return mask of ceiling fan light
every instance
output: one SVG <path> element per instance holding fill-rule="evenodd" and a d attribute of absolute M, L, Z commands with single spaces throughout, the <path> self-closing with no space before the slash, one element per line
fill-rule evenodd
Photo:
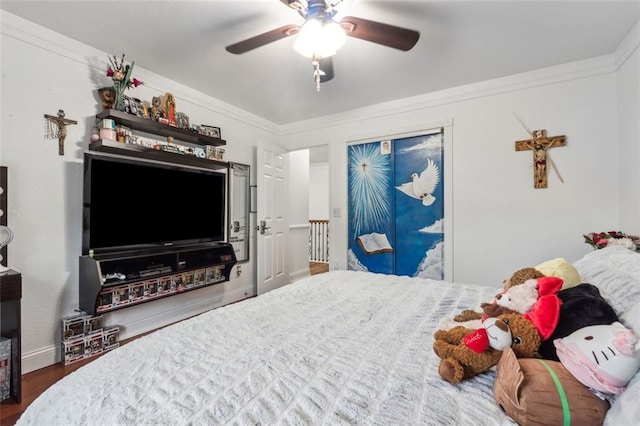
<path fill-rule="evenodd" d="M 339 24 L 332 20 L 329 20 L 323 27 L 323 39 L 325 40 L 325 44 L 330 45 L 333 50 L 336 51 L 344 44 L 346 39 L 346 35 L 343 29 Z"/>
<path fill-rule="evenodd" d="M 346 38 L 344 31 L 340 25 L 329 19 L 322 20 L 320 19 L 308 19 L 301 28 L 294 45 L 294 49 L 303 56 L 311 58 L 316 56 L 321 57 L 328 57 L 334 55 L 339 48 L 343 45 Z"/>

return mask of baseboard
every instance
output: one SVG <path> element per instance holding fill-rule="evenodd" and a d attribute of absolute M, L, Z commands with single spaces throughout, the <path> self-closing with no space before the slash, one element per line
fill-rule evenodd
<path fill-rule="evenodd" d="M 304 268 L 297 271 L 292 272 L 291 271 L 289 275 L 290 279 L 290 282 L 293 282 L 310 275 L 310 272 L 308 268 Z"/>
<path fill-rule="evenodd" d="M 254 287 L 247 286 L 224 294 L 218 297 L 209 298 L 185 305 L 179 307 L 173 310 L 165 311 L 161 314 L 150 316 L 137 320 L 122 324 L 118 324 L 122 330 L 119 336 L 119 340 L 124 340 L 182 320 L 209 310 L 242 300 L 255 294 Z M 62 359 L 61 349 L 61 345 L 54 345 L 27 352 L 22 354 L 22 375 L 60 362 Z"/>

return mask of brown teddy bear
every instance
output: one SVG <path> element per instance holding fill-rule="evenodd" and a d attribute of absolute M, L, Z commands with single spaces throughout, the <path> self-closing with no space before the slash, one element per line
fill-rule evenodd
<path fill-rule="evenodd" d="M 532 267 L 527 267 L 518 270 L 509 278 L 503 281 L 503 288 L 506 290 L 512 287 L 523 283 L 531 279 L 535 279 L 540 278 L 546 276 L 536 269 Z"/>
<path fill-rule="evenodd" d="M 503 306 L 500 306 L 495 303 L 482 303 L 480 306 L 484 312 L 480 313 L 470 309 L 463 310 L 462 312 L 454 317 L 454 321 L 459 322 L 463 322 L 481 319 L 483 315 L 496 316 L 505 313 L 518 312 Z M 504 290 L 508 290 L 510 288 L 524 283 L 530 279 L 536 279 L 546 276 L 533 267 L 527 267 L 518 270 L 510 277 L 503 281 L 503 286 Z M 496 294 L 496 298 L 500 297 Z"/>
<path fill-rule="evenodd" d="M 453 384 L 458 384 L 463 380 L 471 378 L 480 373 L 488 371 L 498 363 L 503 351 L 490 346 L 479 350 L 475 343 L 478 330 L 474 330 L 461 326 L 457 326 L 449 330 L 437 330 L 434 334 L 434 341 L 433 348 L 437 356 L 441 358 L 438 371 L 443 379 Z M 538 357 L 537 352 L 541 342 L 541 337 L 535 325 L 518 313 L 508 313 L 497 316 L 496 326 L 507 327 L 510 332 L 511 343 L 510 347 L 518 357 Z"/>

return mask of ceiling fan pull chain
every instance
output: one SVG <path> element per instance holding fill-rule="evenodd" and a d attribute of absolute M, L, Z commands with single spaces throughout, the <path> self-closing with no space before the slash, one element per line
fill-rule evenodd
<path fill-rule="evenodd" d="M 320 89 L 321 76 L 325 75 L 325 72 L 320 69 L 320 60 L 321 58 L 317 56 L 314 56 L 312 63 L 314 67 L 314 72 L 313 74 L 314 80 L 316 84 L 316 89 L 318 93 Z"/>

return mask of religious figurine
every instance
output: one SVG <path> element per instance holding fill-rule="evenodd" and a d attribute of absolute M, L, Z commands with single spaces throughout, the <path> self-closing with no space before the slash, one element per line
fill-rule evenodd
<path fill-rule="evenodd" d="M 162 115 L 161 111 L 162 101 L 162 100 L 159 96 L 157 97 L 154 96 L 152 99 L 151 114 L 151 118 L 157 122 Z"/>
<path fill-rule="evenodd" d="M 174 96 L 170 93 L 166 93 L 163 98 L 162 102 L 163 110 L 168 121 L 170 126 L 177 126 L 176 115 L 176 107 L 175 100 Z"/>

